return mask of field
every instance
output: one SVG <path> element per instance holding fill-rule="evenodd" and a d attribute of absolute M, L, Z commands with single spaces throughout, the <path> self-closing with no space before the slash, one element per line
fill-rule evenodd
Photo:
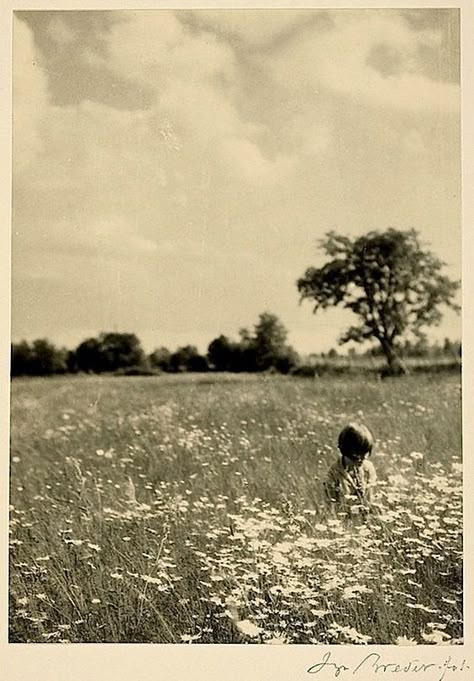
<path fill-rule="evenodd" d="M 462 504 L 461 403 L 459 375 L 419 375 L 389 380 L 325 377 L 313 380 L 274 376 L 206 375 L 145 377 L 68 377 L 53 379 L 17 379 L 12 384 L 10 521 L 10 642 L 310 643 L 397 644 L 456 643 L 462 642 Z M 379 476 L 377 505 L 368 517 L 334 512 L 325 504 L 321 482 L 337 454 L 335 444 L 340 428 L 352 419 L 364 422 L 377 438 L 372 459 Z"/>

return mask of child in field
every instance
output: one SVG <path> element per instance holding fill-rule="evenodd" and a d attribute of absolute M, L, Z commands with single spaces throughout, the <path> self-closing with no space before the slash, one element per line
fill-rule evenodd
<path fill-rule="evenodd" d="M 375 468 L 367 459 L 373 448 L 374 441 L 371 433 L 364 425 L 352 423 L 343 428 L 338 438 L 338 446 L 341 456 L 329 469 L 325 483 L 325 490 L 327 498 L 331 504 L 346 506 L 360 505 L 366 509 L 371 500 L 371 495 L 377 479 Z"/>

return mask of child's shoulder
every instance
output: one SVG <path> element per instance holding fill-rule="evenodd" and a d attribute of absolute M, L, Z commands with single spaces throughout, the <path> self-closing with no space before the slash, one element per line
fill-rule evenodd
<path fill-rule="evenodd" d="M 341 474 L 344 470 L 341 459 L 339 458 L 338 458 L 332 462 L 328 470 L 328 475 L 337 476 L 341 475 Z"/>

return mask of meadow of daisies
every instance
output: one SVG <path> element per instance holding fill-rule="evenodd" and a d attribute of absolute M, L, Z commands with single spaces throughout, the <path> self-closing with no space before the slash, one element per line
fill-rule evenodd
<path fill-rule="evenodd" d="M 74 377 L 14 380 L 11 399 L 10 574 L 10 642 L 108 642 L 312 644 L 449 644 L 462 642 L 462 506 L 461 401 L 459 375 L 415 376 L 384 381 L 356 378 L 299 379 L 277 376 L 186 375 L 147 377 Z M 330 511 L 323 500 L 322 479 L 336 456 L 335 442 L 340 428 L 352 419 L 364 422 L 377 438 L 373 458 L 378 474 L 377 508 L 367 518 Z"/>

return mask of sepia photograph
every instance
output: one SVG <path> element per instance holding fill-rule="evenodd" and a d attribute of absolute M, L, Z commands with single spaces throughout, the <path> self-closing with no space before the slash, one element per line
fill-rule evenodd
<path fill-rule="evenodd" d="M 316 646 L 310 674 L 329 671 L 332 646 L 461 646 L 464 642 L 462 343 L 462 277 L 460 8 L 394 8 L 15 10 L 12 24 L 11 336 L 9 439 L 8 642 L 16 644 L 218 644 Z M 373 657 L 360 673 L 399 672 Z M 410 661 L 405 678 L 421 671 Z"/>

